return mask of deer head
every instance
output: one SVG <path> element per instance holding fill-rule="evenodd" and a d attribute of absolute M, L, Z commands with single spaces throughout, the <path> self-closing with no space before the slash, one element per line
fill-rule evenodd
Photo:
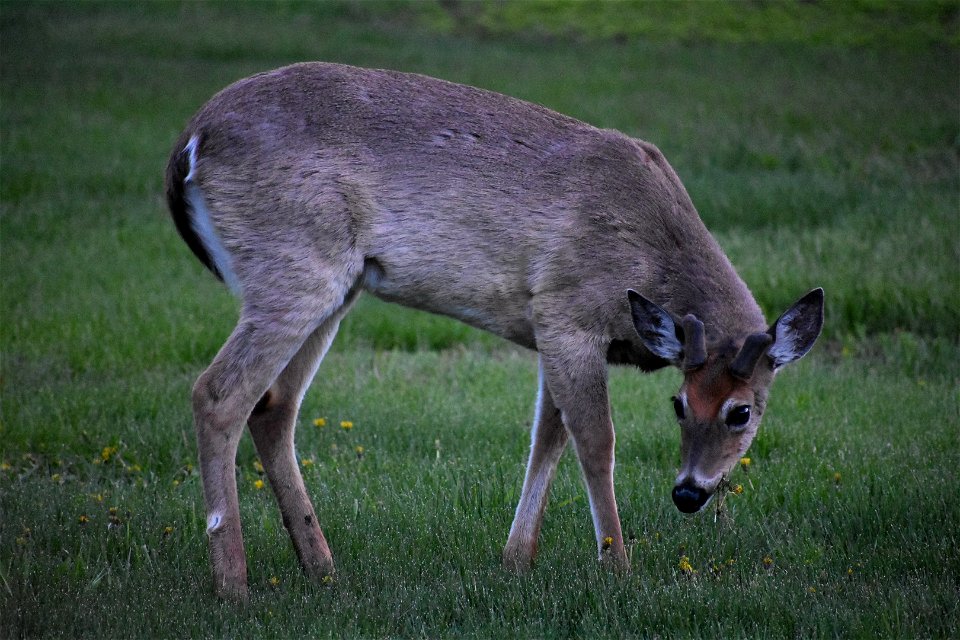
<path fill-rule="evenodd" d="M 800 358 L 810 350 L 820 333 L 823 322 L 823 290 L 818 288 L 808 293 L 787 310 L 767 331 L 738 336 L 726 336 L 707 346 L 703 323 L 691 314 L 679 319 L 663 308 L 631 290 L 628 294 L 635 328 L 645 347 L 655 355 L 680 368 L 685 378 L 673 400 L 673 406 L 681 431 L 681 465 L 672 494 L 675 504 L 683 513 L 697 512 L 708 502 L 722 480 L 747 450 L 756 434 L 765 408 L 768 389 L 778 368 Z"/>

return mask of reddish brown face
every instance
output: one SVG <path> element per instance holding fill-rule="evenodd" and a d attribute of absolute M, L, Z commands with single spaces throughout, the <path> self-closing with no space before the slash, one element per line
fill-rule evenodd
<path fill-rule="evenodd" d="M 740 340 L 714 340 L 712 353 L 708 353 L 704 324 L 691 312 L 680 319 L 632 289 L 627 291 L 634 327 L 641 342 L 652 355 L 685 371 L 685 380 L 674 400 L 674 407 L 681 430 L 681 466 L 673 492 L 673 500 L 681 511 L 691 513 L 698 511 L 708 502 L 725 475 L 748 449 L 757 431 L 764 408 L 768 389 L 776 371 L 807 353 L 819 335 L 823 325 L 823 290 L 818 288 L 805 295 L 792 306 L 767 330 L 750 333 Z"/>
<path fill-rule="evenodd" d="M 684 382 L 674 399 L 674 408 L 681 430 L 681 465 L 672 496 L 677 508 L 686 513 L 697 512 L 707 503 L 726 473 L 730 471 L 749 447 L 757 431 L 763 409 L 763 400 L 757 401 L 757 394 L 751 384 L 737 379 L 723 367 L 709 365 L 687 375 Z"/>

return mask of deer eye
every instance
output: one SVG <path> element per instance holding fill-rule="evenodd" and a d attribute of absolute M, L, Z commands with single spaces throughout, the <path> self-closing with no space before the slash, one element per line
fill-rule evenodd
<path fill-rule="evenodd" d="M 685 410 L 683 402 L 679 397 L 675 396 L 672 398 L 674 410 L 678 420 L 683 420 L 685 417 Z"/>
<path fill-rule="evenodd" d="M 738 427 L 743 426 L 749 422 L 751 414 L 751 409 L 749 405 L 740 405 L 730 410 L 726 418 L 726 424 L 731 427 Z"/>

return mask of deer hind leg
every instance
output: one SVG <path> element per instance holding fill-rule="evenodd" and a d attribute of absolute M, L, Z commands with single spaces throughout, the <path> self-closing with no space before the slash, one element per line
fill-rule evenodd
<path fill-rule="evenodd" d="M 307 491 L 295 455 L 294 436 L 297 417 L 302 399 L 322 360 L 335 336 L 341 320 L 346 314 L 360 291 L 353 290 L 343 305 L 310 336 L 263 397 L 251 415 L 248 424 L 251 434 L 279 506 L 283 523 L 288 532 L 304 572 L 310 577 L 318 580 L 332 574 L 334 570 L 333 559 Z"/>
<path fill-rule="evenodd" d="M 503 554 L 503 564 L 506 569 L 518 572 L 528 570 L 536 556 L 539 533 L 548 499 L 548 494 L 558 461 L 567 443 L 568 434 L 545 382 L 542 361 L 540 365 L 537 405 L 531 436 L 531 449 L 521 495 Z"/>
<path fill-rule="evenodd" d="M 237 446 L 246 422 L 257 404 L 316 328 L 343 306 L 348 286 L 309 293 L 272 290 L 285 304 L 254 304 L 258 296 L 247 296 L 239 323 L 208 369 L 197 380 L 193 392 L 193 406 L 203 490 L 207 516 L 207 531 L 216 593 L 222 597 L 233 600 L 246 600 L 246 567 L 240 522 L 235 471 Z"/>

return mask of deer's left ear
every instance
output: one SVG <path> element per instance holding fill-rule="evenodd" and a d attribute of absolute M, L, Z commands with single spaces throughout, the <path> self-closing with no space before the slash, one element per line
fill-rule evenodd
<path fill-rule="evenodd" d="M 792 306 L 767 330 L 774 340 L 767 353 L 771 359 L 774 369 L 799 359 L 811 349 L 822 329 L 824 316 L 824 289 L 816 288 L 804 296 Z"/>

